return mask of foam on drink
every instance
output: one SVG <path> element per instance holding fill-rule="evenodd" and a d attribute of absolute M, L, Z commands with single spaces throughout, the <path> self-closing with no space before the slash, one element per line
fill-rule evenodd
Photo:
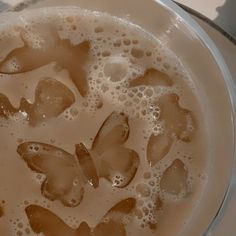
<path fill-rule="evenodd" d="M 0 196 L 2 201 L 0 213 L 0 232 L 4 235 L 34 235 L 41 234 L 46 236 L 113 235 L 121 236 L 130 235 L 173 235 L 181 233 L 197 206 L 206 182 L 207 156 L 205 152 L 206 142 L 203 119 L 193 82 L 187 71 L 174 54 L 164 46 L 162 42 L 141 28 L 126 21 L 101 13 L 88 11 L 77 8 L 65 7 L 61 8 L 45 8 L 9 15 L 6 22 L 3 18 L 0 24 L 0 111 L 1 124 L 0 146 L 1 150 L 0 167 L 0 177 L 1 181 Z"/>

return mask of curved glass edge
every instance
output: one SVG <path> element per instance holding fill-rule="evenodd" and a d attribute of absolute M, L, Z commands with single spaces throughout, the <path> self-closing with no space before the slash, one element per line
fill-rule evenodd
<path fill-rule="evenodd" d="M 236 38 L 230 34 L 230 33 L 225 30 L 220 26 L 217 24 L 212 20 L 206 16 L 190 7 L 187 6 L 176 1 L 174 1 L 176 4 L 186 11 L 192 15 L 197 17 L 198 18 L 202 20 L 219 32 L 224 36 L 231 42 L 235 45 L 236 45 Z"/>
<path fill-rule="evenodd" d="M 224 214 L 224 211 L 230 201 L 233 192 L 236 188 L 236 142 L 235 138 L 236 130 L 236 88 L 235 83 L 231 74 L 226 64 L 222 55 L 212 40 L 202 28 L 198 24 L 191 16 L 175 3 L 169 0 L 153 0 L 159 4 L 160 4 L 179 15 L 180 15 L 183 20 L 183 24 L 184 22 L 192 32 L 195 32 L 198 37 L 211 53 L 213 55 L 214 59 L 221 71 L 226 84 L 226 86 L 229 92 L 229 95 L 232 108 L 232 122 L 234 126 L 234 151 L 233 155 L 234 157 L 232 171 L 231 175 L 231 179 L 227 187 L 227 190 L 225 194 L 220 207 L 211 223 L 210 223 L 203 236 L 210 236 L 214 230 L 221 220 Z"/>

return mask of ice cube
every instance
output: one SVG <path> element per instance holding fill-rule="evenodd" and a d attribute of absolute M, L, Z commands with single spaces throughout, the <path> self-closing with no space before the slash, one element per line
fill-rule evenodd
<path fill-rule="evenodd" d="M 101 156 L 101 162 L 99 170 L 100 171 L 99 175 L 111 181 L 113 186 L 122 188 L 128 185 L 134 177 L 138 168 L 139 164 L 139 157 L 137 153 L 133 150 L 124 147 L 118 146 L 116 146 L 111 148 L 104 152 Z"/>
<path fill-rule="evenodd" d="M 173 84 L 173 82 L 171 78 L 165 73 L 159 70 L 152 68 L 150 68 L 145 71 L 144 75 L 138 77 L 132 80 L 129 85 L 130 87 L 134 87 L 143 85 L 148 86 L 172 86 Z"/>
<path fill-rule="evenodd" d="M 166 128 L 166 132 L 169 132 L 170 134 L 174 134 L 178 137 L 177 138 L 183 140 L 181 141 L 189 142 L 191 141 L 194 134 L 196 123 L 195 125 L 194 119 L 195 121 L 194 116 L 192 112 L 186 109 L 181 107 L 179 104 L 179 97 L 177 94 L 171 93 L 172 94 L 167 94 L 163 96 L 159 99 L 158 104 L 160 107 L 160 119 L 164 121 L 165 123 Z"/>
<path fill-rule="evenodd" d="M 29 221 L 29 223 L 34 233 L 39 234 L 41 233 L 46 236 L 81 236 L 80 234 L 76 234 L 76 231 L 68 226 L 68 225 L 55 214 L 45 208 L 42 207 L 37 205 L 30 205 L 26 207 L 25 211 Z"/>
<path fill-rule="evenodd" d="M 153 166 L 165 157 L 170 150 L 171 146 L 173 141 L 169 132 L 165 132 L 157 135 L 151 135 L 148 142 L 147 149 L 147 159 L 150 165 Z"/>
<path fill-rule="evenodd" d="M 63 112 L 75 102 L 75 98 L 73 93 L 63 84 L 52 78 L 45 78 L 39 82 L 36 88 L 35 95 L 35 100 L 34 104 L 29 104 L 26 100 L 22 100 L 20 108 L 21 111 L 25 111 L 28 115 L 30 125 L 34 126 L 41 122 L 46 120 L 50 118 L 56 117 Z"/>
<path fill-rule="evenodd" d="M 120 145 L 125 143 L 128 137 L 129 133 L 129 129 L 128 118 L 125 114 L 121 113 L 113 112 L 105 121 L 102 125 L 95 138 L 92 146 L 92 150 L 96 152 L 97 154 L 101 154 L 112 146 Z"/>
<path fill-rule="evenodd" d="M 165 171 L 162 176 L 160 184 L 161 190 L 170 194 L 177 195 L 181 193 L 186 193 L 187 189 L 187 183 L 188 173 L 183 162 L 181 160 L 177 159 L 173 161 L 173 162 Z"/>
<path fill-rule="evenodd" d="M 125 199 L 119 202 L 109 210 L 108 214 L 113 213 L 129 214 L 130 213 L 135 209 L 136 203 L 136 199 L 134 198 L 129 198 Z"/>
<path fill-rule="evenodd" d="M 78 160 L 80 164 L 80 166 L 87 180 L 94 188 L 98 187 L 99 183 L 99 179 L 97 173 L 96 167 L 91 156 L 89 152 L 86 148 L 84 144 L 80 143 L 81 144 L 76 145 L 76 155 Z"/>
<path fill-rule="evenodd" d="M 110 220 L 112 221 L 107 222 L 103 222 L 99 224 L 95 227 L 93 231 L 94 235 L 95 236 L 103 236 L 107 235 L 112 236 L 126 236 L 126 231 L 124 225 L 121 223 L 114 221 Z"/>
<path fill-rule="evenodd" d="M 0 117 L 2 117 L 6 119 L 8 119 L 10 115 L 11 116 L 18 112 L 18 109 L 14 108 L 7 97 L 7 96 L 3 95 L 5 94 L 0 94 Z"/>
<path fill-rule="evenodd" d="M 30 169 L 39 173 L 43 173 L 46 177 L 46 178 L 42 185 L 41 189 L 42 195 L 51 200 L 59 200 L 65 205 L 71 207 L 77 206 L 80 202 L 83 196 L 84 192 L 83 186 L 84 182 L 82 175 L 76 163 L 74 156 L 61 149 L 54 146 L 42 143 L 32 142 L 26 142 L 18 146 L 17 151 L 19 154 L 27 164 Z"/>

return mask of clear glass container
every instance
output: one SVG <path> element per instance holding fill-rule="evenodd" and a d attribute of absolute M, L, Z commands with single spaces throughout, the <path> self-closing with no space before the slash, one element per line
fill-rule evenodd
<path fill-rule="evenodd" d="M 207 184 L 205 191 L 201 197 L 201 207 L 195 209 L 195 213 L 182 235 L 192 236 L 209 235 L 223 215 L 225 206 L 230 198 L 230 193 L 235 187 L 235 177 L 236 169 L 234 164 L 235 154 L 235 85 L 227 67 L 220 53 L 212 41 L 196 22 L 184 11 L 170 0 L 87 0 L 43 0 L 21 1 L 12 0 L 13 3 L 22 2 L 14 7 L 9 6 L 0 2 L 0 12 L 13 11 L 20 11 L 26 8 L 33 8 L 51 6 L 73 5 L 88 9 L 106 12 L 119 17 L 125 18 L 132 22 L 141 26 L 163 41 L 179 58 L 183 64 L 187 67 L 191 74 L 195 84 L 199 92 L 199 96 L 206 119 L 206 128 L 210 138 L 208 147 L 208 151 L 211 158 Z"/>

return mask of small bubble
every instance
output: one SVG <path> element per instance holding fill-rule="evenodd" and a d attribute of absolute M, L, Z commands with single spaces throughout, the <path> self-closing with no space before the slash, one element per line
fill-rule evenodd
<path fill-rule="evenodd" d="M 170 67 L 171 66 L 167 63 L 165 63 L 164 62 L 163 67 L 168 70 Z"/>
<path fill-rule="evenodd" d="M 146 214 L 146 217 L 149 213 L 149 209 L 147 207 L 143 207 L 142 210 L 145 216 Z"/>
<path fill-rule="evenodd" d="M 30 204 L 29 203 L 26 199 L 24 202 L 25 207 L 26 206 Z"/>
<path fill-rule="evenodd" d="M 121 40 L 116 40 L 113 44 L 114 47 L 120 47 L 121 45 Z"/>
<path fill-rule="evenodd" d="M 135 39 L 133 40 L 132 41 L 133 44 L 138 44 L 140 42 L 136 39 Z"/>
<path fill-rule="evenodd" d="M 155 184 L 155 182 L 153 181 L 149 181 L 149 185 L 153 187 Z"/>
<path fill-rule="evenodd" d="M 140 209 L 136 209 L 135 211 L 135 215 L 138 219 L 142 219 L 143 215 L 141 210 Z"/>
<path fill-rule="evenodd" d="M 77 26 L 76 25 L 73 25 L 71 26 L 72 30 L 75 30 L 73 31 L 77 30 Z"/>
<path fill-rule="evenodd" d="M 143 176 L 144 176 L 145 179 L 147 179 L 151 178 L 151 173 L 149 172 L 145 172 Z"/>
<path fill-rule="evenodd" d="M 22 224 L 21 222 L 17 224 L 17 227 L 21 229 L 22 227 L 23 229 L 23 222 Z"/>
<path fill-rule="evenodd" d="M 124 45 L 128 46 L 129 44 L 130 46 L 131 42 L 129 39 L 124 39 L 123 41 Z"/>
<path fill-rule="evenodd" d="M 22 236 L 23 235 L 22 231 L 17 231 L 16 235 L 18 236 Z"/>
<path fill-rule="evenodd" d="M 17 142 L 20 143 L 22 143 L 24 140 L 21 138 L 17 138 Z"/>
<path fill-rule="evenodd" d="M 51 142 L 52 144 L 55 143 L 55 139 L 51 138 L 50 140 L 50 144 Z"/>
<path fill-rule="evenodd" d="M 70 114 L 74 117 L 76 117 L 78 114 L 78 109 L 74 107 L 73 106 L 70 110 Z"/>
<path fill-rule="evenodd" d="M 136 48 L 132 48 L 131 51 L 131 55 L 134 57 L 139 59 L 143 57 L 143 53 L 144 54 L 142 49 Z"/>
<path fill-rule="evenodd" d="M 102 52 L 102 55 L 103 57 L 107 57 L 111 55 L 111 52 L 109 51 L 106 51 Z"/>
<path fill-rule="evenodd" d="M 69 16 L 67 18 L 66 16 L 66 21 L 70 23 L 72 23 L 74 21 L 73 17 Z"/>
<path fill-rule="evenodd" d="M 142 183 L 140 185 L 139 183 L 136 187 L 136 190 L 137 194 L 141 197 L 146 197 L 150 196 L 150 190 L 148 186 L 146 184 Z"/>
<path fill-rule="evenodd" d="M 42 175 L 41 174 L 37 174 L 36 177 L 36 179 L 41 180 L 42 179 Z"/>
<path fill-rule="evenodd" d="M 96 27 L 94 31 L 96 32 L 94 33 L 100 33 L 104 31 L 105 30 L 101 27 L 99 26 L 97 27 Z"/>

